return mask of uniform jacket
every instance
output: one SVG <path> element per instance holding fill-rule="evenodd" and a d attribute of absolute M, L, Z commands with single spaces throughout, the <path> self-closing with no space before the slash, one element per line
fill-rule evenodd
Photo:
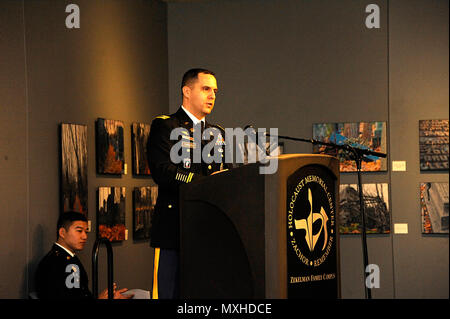
<path fill-rule="evenodd" d="M 152 122 L 147 147 L 147 152 L 150 170 L 154 180 L 158 185 L 158 196 L 152 221 L 151 236 L 151 246 L 168 249 L 178 249 L 180 228 L 179 221 L 179 185 L 190 183 L 205 177 L 216 171 L 233 167 L 225 162 L 225 131 L 219 126 L 206 122 L 205 130 L 211 131 L 207 140 L 194 141 L 195 130 L 200 129 L 200 125 L 194 127 L 192 120 L 180 106 L 177 112 L 169 116 L 165 115 L 156 117 Z M 209 143 L 215 140 L 214 147 L 210 153 L 215 160 L 211 163 L 205 163 L 202 158 L 200 163 L 194 163 L 194 152 L 204 148 Z M 179 150 L 178 154 L 183 158 L 179 163 L 171 162 L 170 151 L 177 144 Z M 170 140 L 172 129 L 183 128 L 183 133 L 175 140 Z M 220 162 L 216 162 L 219 157 Z"/>
<path fill-rule="evenodd" d="M 88 287 L 88 279 L 87 274 L 83 266 L 77 256 L 72 257 L 62 248 L 55 244 L 54 244 L 49 252 L 41 261 L 38 266 L 35 279 L 36 281 L 36 289 L 39 299 L 92 299 L 93 297 Z M 79 272 L 76 274 L 79 279 L 79 289 L 74 284 L 75 282 L 74 277 L 69 278 L 67 277 L 75 275 L 74 271 Z M 72 284 L 72 288 L 69 288 L 66 282 L 68 279 L 69 285 Z"/>

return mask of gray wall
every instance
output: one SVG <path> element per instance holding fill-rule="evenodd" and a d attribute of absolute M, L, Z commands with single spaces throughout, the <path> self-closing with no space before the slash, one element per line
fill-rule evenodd
<path fill-rule="evenodd" d="M 0 249 L 0 298 L 23 298 L 34 289 L 33 276 L 38 262 L 55 241 L 55 229 L 59 206 L 58 144 L 58 123 L 75 123 L 88 125 L 88 185 L 89 191 L 88 210 L 93 230 L 96 226 L 96 189 L 100 186 L 126 186 L 126 226 L 129 231 L 129 240 L 114 245 L 114 267 L 115 279 L 120 287 L 151 289 L 153 253 L 147 242 L 134 242 L 132 238 L 132 187 L 153 185 L 151 178 L 134 178 L 131 174 L 131 122 L 150 123 L 153 118 L 168 109 L 167 35 L 166 4 L 153 1 L 99 1 L 77 0 L 81 13 L 81 29 L 67 29 L 65 25 L 67 1 L 1 1 L 0 6 L 0 96 L 2 125 L 0 130 L 0 173 L 2 177 L 0 197 L 0 220 L 2 239 Z M 95 121 L 98 117 L 125 121 L 125 161 L 128 165 L 128 174 L 121 177 L 108 177 L 95 174 Z M 95 231 L 79 256 L 90 276 L 92 247 L 95 239 Z M 106 288 L 106 254 L 103 247 L 100 254 L 100 289 Z"/>
<path fill-rule="evenodd" d="M 449 35 L 448 31 L 449 21 L 448 1 L 391 1 L 390 12 L 390 58 L 389 62 L 390 74 L 389 108 L 390 116 L 390 151 L 392 160 L 403 160 L 407 162 L 407 172 L 393 172 L 390 177 L 393 218 L 394 223 L 408 223 L 409 235 L 398 235 L 393 237 L 393 258 L 395 267 L 394 278 L 396 296 L 402 298 L 449 298 L 449 235 L 433 236 L 421 235 L 420 204 L 418 198 L 420 182 L 434 181 L 439 182 L 449 182 L 448 174 L 432 173 L 420 173 L 418 139 L 418 121 L 422 119 L 432 119 L 449 118 L 449 53 L 448 49 Z"/>
<path fill-rule="evenodd" d="M 248 124 L 258 127 L 278 127 L 280 135 L 311 137 L 313 122 L 388 121 L 389 160 L 407 160 L 407 172 L 392 172 L 390 166 L 387 172 L 365 173 L 362 182 L 385 182 L 390 184 L 390 205 L 392 213 L 392 223 L 409 223 L 409 234 L 368 235 L 369 262 L 379 265 L 381 273 L 381 287 L 373 291 L 373 298 L 448 298 L 448 236 L 423 236 L 420 228 L 419 185 L 421 181 L 448 181 L 448 173 L 421 174 L 419 170 L 418 137 L 418 119 L 448 118 L 448 1 L 370 1 L 224 0 L 191 4 L 170 2 L 168 7 L 169 81 L 170 110 L 174 111 L 179 105 L 179 77 L 188 67 L 201 66 L 214 70 L 218 76 L 219 93 L 211 119 L 226 127 L 242 127 Z M 360 236 L 341 236 L 342 298 L 364 298 L 362 248 Z M 370 3 L 379 4 L 381 12 L 381 29 L 367 29 L 365 25 L 365 7 Z M 290 153 L 310 153 L 310 145 L 286 142 L 286 151 Z M 356 173 L 341 174 L 341 183 L 357 183 Z"/>
<path fill-rule="evenodd" d="M 28 193 L 28 179 L 27 175 L 28 167 L 27 155 L 28 151 L 27 147 L 28 133 L 26 93 L 24 36 L 23 13 L 22 3 L 10 1 L 0 3 L 0 65 L 0 116 L 2 124 L 0 128 L 0 232 L 2 236 L 0 243 L 0 298 L 17 298 L 22 296 L 21 291 L 24 282 L 27 278 L 26 266 L 28 261 L 29 234 L 28 229 L 29 212 Z"/>
<path fill-rule="evenodd" d="M 230 128 L 252 124 L 256 127 L 278 127 L 283 135 L 310 137 L 314 122 L 363 121 L 388 121 L 389 160 L 407 160 L 407 172 L 385 172 L 364 174 L 363 182 L 390 182 L 390 202 L 393 223 L 408 223 L 409 234 L 372 235 L 368 237 L 369 262 L 379 264 L 381 271 L 381 288 L 373 292 L 374 298 L 448 298 L 448 236 L 423 236 L 420 230 L 419 183 L 423 181 L 448 181 L 448 174 L 419 172 L 418 119 L 448 118 L 448 1 L 414 0 L 375 1 L 381 7 L 381 29 L 368 29 L 364 25 L 366 1 L 230 0 L 190 3 L 169 2 L 167 6 L 152 0 L 92 1 L 24 1 L 6 0 L 0 2 L 0 147 L 0 265 L 0 298 L 24 298 L 34 288 L 33 275 L 36 265 L 54 241 L 59 199 L 58 152 L 58 126 L 60 122 L 88 124 L 89 190 L 89 217 L 95 230 L 96 188 L 100 186 L 127 186 L 127 229 L 132 230 L 131 187 L 153 184 L 151 179 L 132 178 L 131 174 L 130 125 L 133 121 L 148 122 L 156 115 L 173 111 L 179 106 L 179 82 L 183 71 L 194 66 L 209 67 L 217 72 L 220 92 L 211 120 Z M 95 174 L 94 124 L 97 117 L 123 120 L 125 124 L 125 157 L 129 173 L 119 178 L 110 178 Z M 153 251 L 146 242 L 133 242 L 131 235 L 129 240 L 114 246 L 116 279 L 121 287 L 151 289 Z M 364 297 L 361 241 L 359 237 L 341 236 L 342 296 L 347 299 Z M 65 29 L 65 5 L 76 2 L 81 8 L 81 28 L 76 30 Z M 80 257 L 90 275 L 90 254 L 95 236 L 94 232 Z M 310 145 L 286 142 L 287 153 L 310 153 Z M 341 176 L 342 183 L 356 183 L 356 174 L 348 173 Z M 106 278 L 100 278 L 100 289 L 106 286 Z"/>

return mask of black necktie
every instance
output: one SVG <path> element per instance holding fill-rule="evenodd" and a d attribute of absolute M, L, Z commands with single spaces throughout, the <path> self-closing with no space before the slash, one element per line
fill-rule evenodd
<path fill-rule="evenodd" d="M 203 137 L 204 128 L 205 130 L 205 125 L 204 121 L 199 122 L 201 123 L 201 133 Z"/>

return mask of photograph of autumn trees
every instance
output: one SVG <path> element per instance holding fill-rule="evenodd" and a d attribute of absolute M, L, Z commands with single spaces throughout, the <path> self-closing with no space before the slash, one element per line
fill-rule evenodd
<path fill-rule="evenodd" d="M 124 125 L 122 121 L 114 120 L 109 120 L 98 118 L 96 122 L 96 149 L 97 169 L 97 173 L 102 174 L 114 174 L 119 175 L 124 172 Z"/>
<path fill-rule="evenodd" d="M 134 212 L 133 217 L 133 240 L 144 240 L 150 238 L 151 218 L 154 210 L 158 193 L 158 186 L 147 186 L 145 187 L 135 187 L 133 193 L 134 200 L 133 201 L 133 208 Z"/>
<path fill-rule="evenodd" d="M 126 229 L 125 224 L 125 199 L 126 195 L 125 191 L 125 187 L 99 187 L 98 192 L 98 214 L 97 219 L 98 231 L 97 233 L 99 238 L 105 238 L 112 242 L 122 241 L 126 239 L 125 234 Z"/>
<path fill-rule="evenodd" d="M 80 212 L 87 216 L 88 212 L 88 173 L 87 150 L 87 125 L 68 124 L 62 123 L 60 127 L 61 165 L 61 201 L 62 211 L 75 211 Z"/>
<path fill-rule="evenodd" d="M 133 170 L 133 175 L 150 175 L 150 170 L 148 165 L 146 147 L 150 131 L 150 125 L 142 123 L 132 123 L 132 148 Z"/>

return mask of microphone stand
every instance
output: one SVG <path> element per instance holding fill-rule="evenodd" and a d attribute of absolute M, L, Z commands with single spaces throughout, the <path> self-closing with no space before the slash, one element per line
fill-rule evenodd
<path fill-rule="evenodd" d="M 362 228 L 361 232 L 362 236 L 363 261 L 364 265 L 364 269 L 363 273 L 365 275 L 368 264 L 367 236 L 366 235 L 366 223 L 364 207 L 362 188 L 361 177 L 361 164 L 363 160 L 366 155 L 370 155 L 384 158 L 387 156 L 386 154 L 373 151 L 366 149 L 362 149 L 350 146 L 346 144 L 342 145 L 331 143 L 324 142 L 312 139 L 304 139 L 278 135 L 279 136 L 272 135 L 265 133 L 266 136 L 271 137 L 277 137 L 278 139 L 282 139 L 305 142 L 310 143 L 314 145 L 323 145 L 331 147 L 335 149 L 340 149 L 345 150 L 356 163 L 358 178 L 358 185 L 359 201 L 361 216 L 362 224 Z M 364 279 L 365 293 L 365 299 L 372 299 L 371 293 L 371 289 L 367 287 L 365 280 Z"/>

